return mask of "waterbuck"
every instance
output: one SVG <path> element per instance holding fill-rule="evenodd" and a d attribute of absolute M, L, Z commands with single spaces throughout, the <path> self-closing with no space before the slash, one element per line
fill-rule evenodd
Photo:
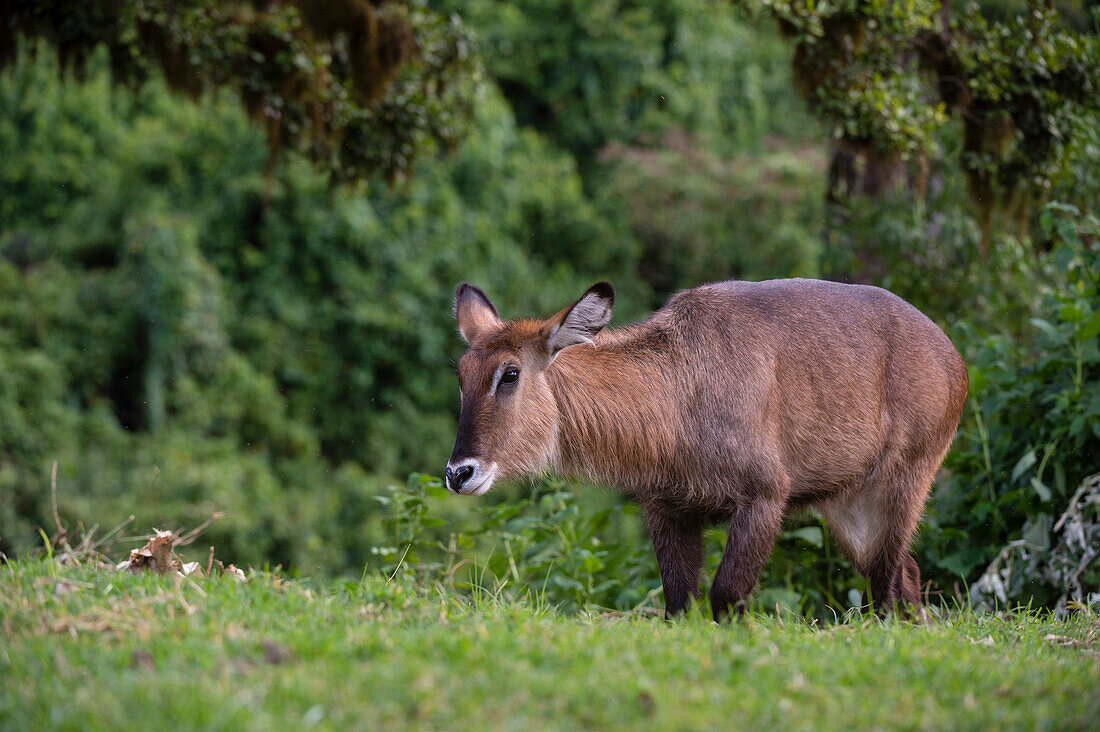
<path fill-rule="evenodd" d="M 668 617 L 680 613 L 699 591 L 705 526 L 728 524 L 728 540 L 709 595 L 716 621 L 743 607 L 773 546 L 785 513 L 813 505 L 867 582 L 876 609 L 919 607 L 919 571 L 909 546 L 935 475 L 956 430 L 968 390 L 968 375 L 961 357 L 941 329 L 911 305 L 881 288 L 793 278 L 762 282 L 728 281 L 679 292 L 645 321 L 608 332 L 615 292 L 606 281 L 591 286 L 578 301 L 549 318 L 504 321 L 483 291 L 466 283 L 458 287 L 454 304 L 459 331 L 469 347 L 457 365 L 461 404 L 456 443 L 445 472 L 447 488 L 456 493 L 481 496 L 498 480 L 535 473 L 549 467 L 563 475 L 584 477 L 621 489 L 641 505 L 650 532 L 662 580 Z"/>

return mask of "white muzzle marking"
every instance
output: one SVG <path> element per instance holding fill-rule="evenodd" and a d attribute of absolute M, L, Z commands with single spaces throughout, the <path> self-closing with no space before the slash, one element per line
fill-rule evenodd
<path fill-rule="evenodd" d="M 447 487 L 456 494 L 478 496 L 482 495 L 490 489 L 495 479 L 497 471 L 497 462 L 490 462 L 486 468 L 477 458 L 469 458 L 453 463 L 448 463 L 447 470 L 453 475 L 463 468 L 468 467 L 473 468 L 473 474 L 456 488 L 448 479 Z"/>

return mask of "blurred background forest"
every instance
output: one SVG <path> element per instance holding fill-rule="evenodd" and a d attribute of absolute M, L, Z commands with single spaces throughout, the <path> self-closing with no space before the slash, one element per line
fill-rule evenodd
<path fill-rule="evenodd" d="M 1100 243 L 1100 3 L 838 0 L 813 4 L 775 0 L 456 0 L 273 2 L 123 0 L 115 3 L 5 2 L 0 49 L 0 551 L 13 556 L 43 543 L 37 528 L 53 527 L 49 468 L 58 462 L 58 513 L 71 525 L 111 527 L 133 513 L 135 527 L 187 528 L 225 510 L 204 536 L 228 562 L 276 565 L 311 576 L 403 571 L 426 581 L 532 588 L 564 606 L 632 607 L 660 600 L 656 566 L 634 509 L 609 491 L 553 478 L 497 489 L 480 501 L 448 497 L 436 479 L 452 447 L 459 400 L 451 363 L 464 351 L 449 310 L 456 283 L 476 282 L 507 316 L 552 313 L 602 278 L 618 288 L 617 324 L 644 317 L 678 289 L 727 278 L 819 277 L 881 284 L 912 302 L 946 329 L 970 365 L 971 393 L 964 420 L 934 492 L 916 551 L 931 593 L 1062 606 L 1100 590 Z M 815 515 L 792 519 L 762 580 L 761 601 L 816 613 L 857 604 L 862 585 Z M 709 553 L 715 562 L 724 531 L 714 532 Z"/>

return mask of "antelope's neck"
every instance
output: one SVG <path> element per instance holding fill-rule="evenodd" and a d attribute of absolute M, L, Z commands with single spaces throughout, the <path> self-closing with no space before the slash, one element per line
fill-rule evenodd
<path fill-rule="evenodd" d="M 595 347 L 581 345 L 563 351 L 546 373 L 559 410 L 557 443 L 553 461 L 554 468 L 561 474 L 589 478 L 628 490 L 639 488 L 670 469 L 681 437 L 681 418 L 676 407 L 674 374 L 676 366 L 670 362 L 660 340 L 643 331 L 608 334 L 598 339 Z"/>

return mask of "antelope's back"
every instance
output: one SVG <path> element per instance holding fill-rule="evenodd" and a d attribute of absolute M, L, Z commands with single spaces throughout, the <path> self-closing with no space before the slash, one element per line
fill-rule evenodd
<path fill-rule="evenodd" d="M 684 356 L 685 394 L 690 420 L 701 429 L 742 441 L 747 433 L 769 442 L 796 475 L 802 474 L 810 481 L 847 482 L 871 471 L 889 445 L 913 453 L 943 453 L 956 429 L 967 390 L 967 373 L 961 357 L 942 330 L 909 303 L 881 288 L 814 280 L 793 279 L 758 282 L 728 281 L 678 293 L 652 318 L 678 336 Z"/>

